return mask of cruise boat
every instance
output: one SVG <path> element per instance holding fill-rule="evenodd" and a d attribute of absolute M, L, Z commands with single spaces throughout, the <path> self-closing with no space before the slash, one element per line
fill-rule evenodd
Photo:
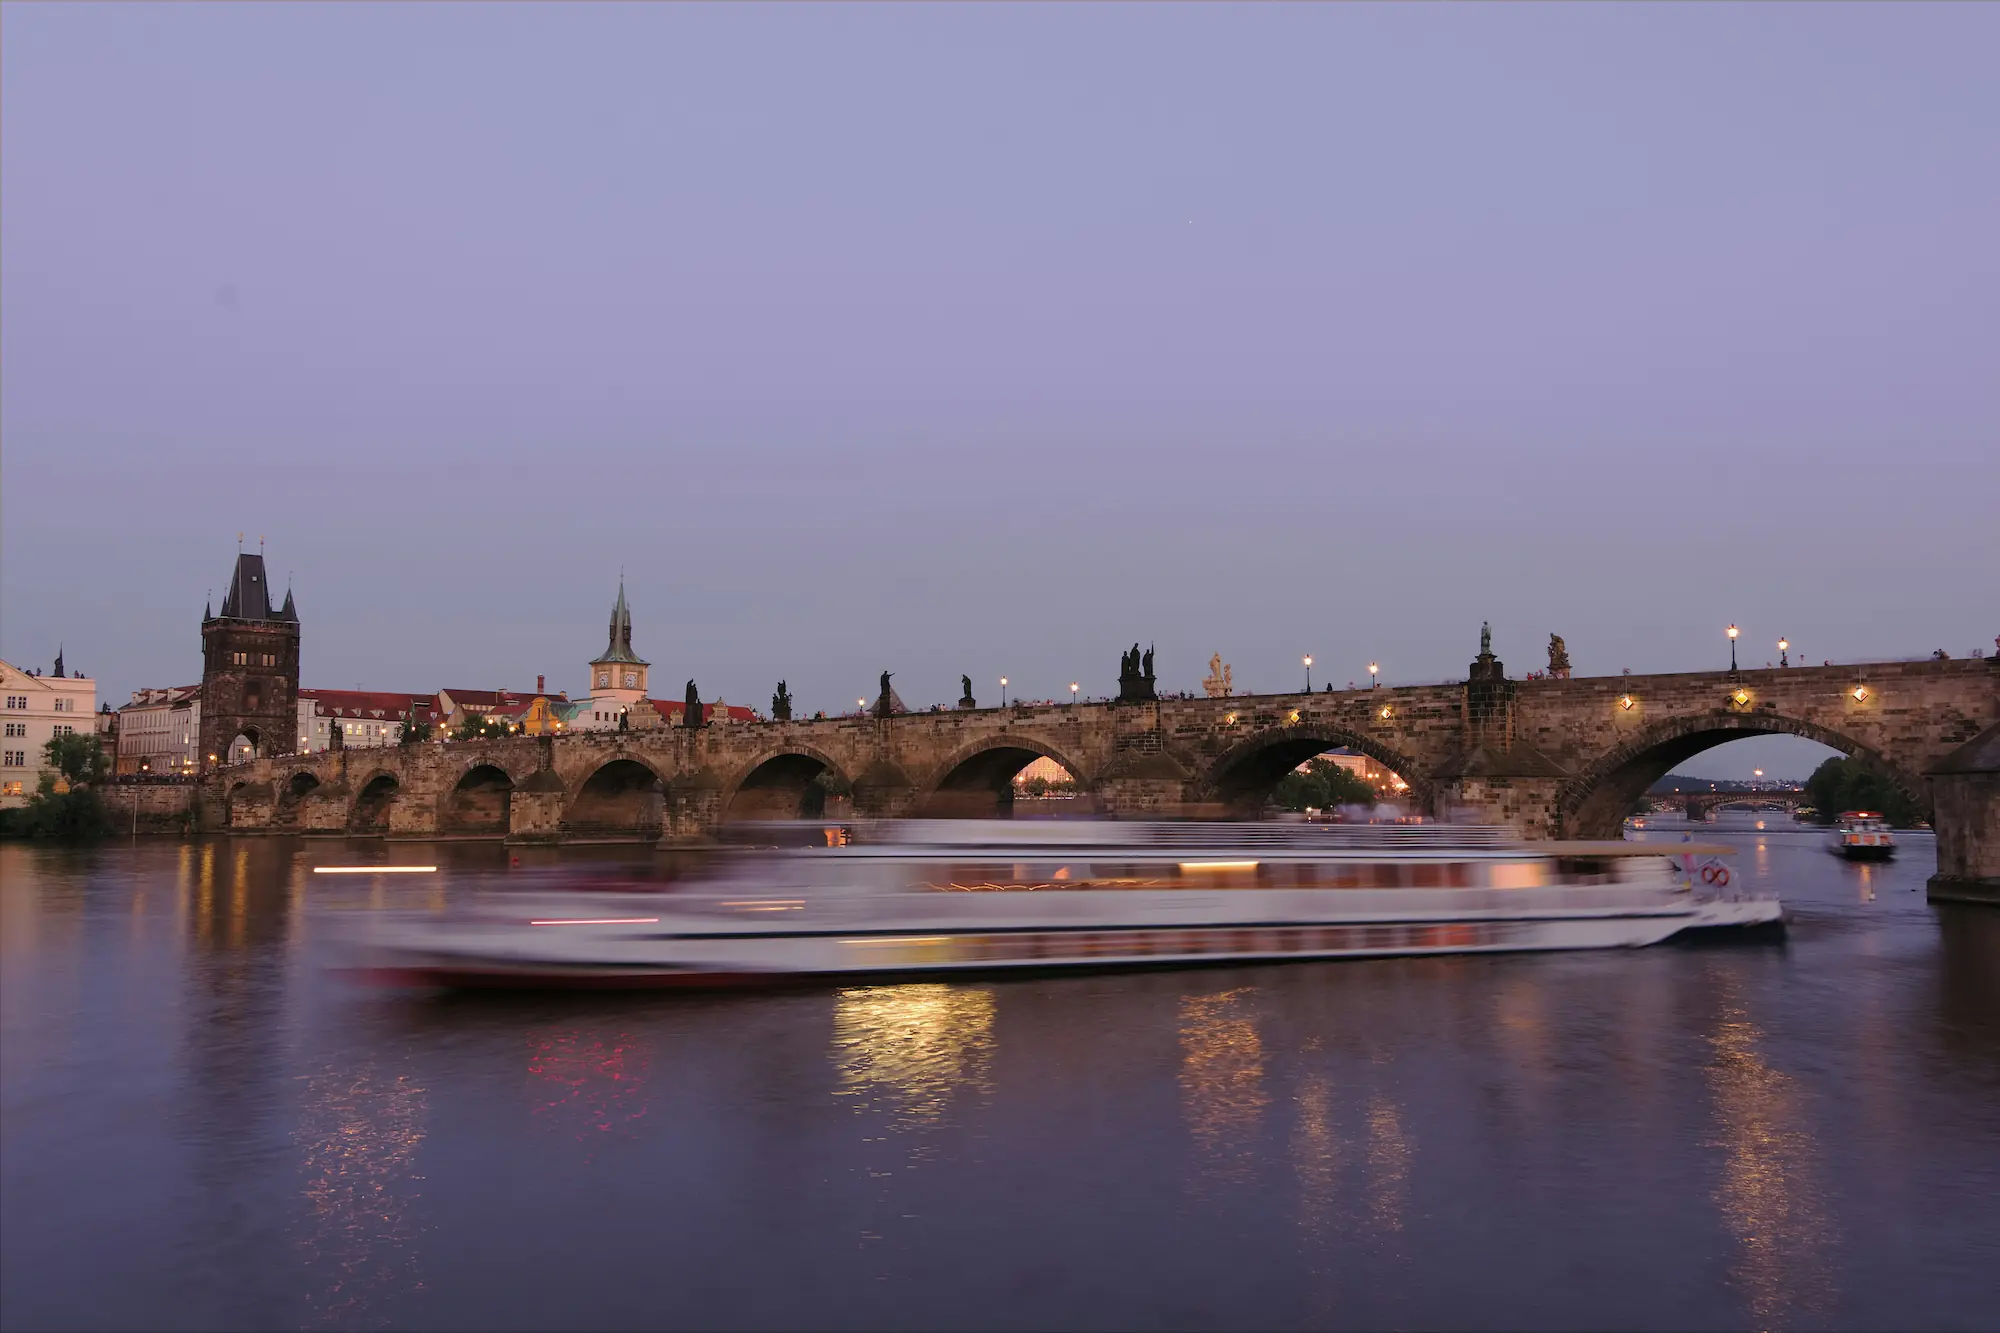
<path fill-rule="evenodd" d="M 1887 860 L 1894 857 L 1896 849 L 1895 837 L 1882 813 L 1867 811 L 1846 811 L 1839 816 L 1830 849 L 1850 860 Z"/>
<path fill-rule="evenodd" d="M 1694 930 L 1782 924 L 1777 900 L 1728 895 L 1723 846 L 1615 842 L 1514 844 L 1502 831 L 1457 827 L 936 820 L 893 822 L 828 837 L 829 847 L 721 852 L 710 870 L 665 892 L 550 882 L 536 891 L 477 894 L 451 911 L 378 919 L 355 966 L 377 980 L 432 986 L 722 986 L 960 973 L 1645 946 Z"/>

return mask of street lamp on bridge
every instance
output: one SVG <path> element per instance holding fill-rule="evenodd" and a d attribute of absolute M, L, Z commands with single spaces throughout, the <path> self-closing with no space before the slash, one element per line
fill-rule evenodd
<path fill-rule="evenodd" d="M 1073 706 L 1077 701 L 1077 697 L 1079 689 L 1079 683 L 1072 681 L 1069 687 L 1072 694 L 1072 702 Z"/>
<path fill-rule="evenodd" d="M 1305 693 L 1311 694 L 1310 677 L 1310 671 L 1313 664 L 1313 658 L 1310 654 L 1306 654 L 1302 659 L 1305 670 Z"/>
<path fill-rule="evenodd" d="M 1735 673 L 1738 669 L 1737 663 L 1736 642 L 1739 632 L 1738 626 L 1732 623 L 1727 628 L 1727 635 L 1730 642 L 1731 658 L 1731 672 Z"/>
<path fill-rule="evenodd" d="M 1778 642 L 1781 654 L 1780 661 L 1780 667 L 1788 667 L 1788 656 L 1789 642 L 1787 638 L 1781 636 Z"/>
<path fill-rule="evenodd" d="M 999 682 L 1002 689 L 1002 708 L 1005 709 L 1006 705 L 1006 690 L 1009 683 L 1009 678 L 1004 675 L 999 678 Z"/>
<path fill-rule="evenodd" d="M 1371 661 L 1368 665 L 1368 671 L 1371 677 L 1371 690 L 1377 687 L 1379 670 L 1379 664 Z"/>

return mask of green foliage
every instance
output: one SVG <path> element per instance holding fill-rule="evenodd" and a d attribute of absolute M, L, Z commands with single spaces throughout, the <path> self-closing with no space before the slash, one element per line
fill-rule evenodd
<path fill-rule="evenodd" d="M 433 729 L 430 723 L 416 720 L 412 718 L 406 718 L 402 724 L 399 734 L 399 744 L 406 746 L 427 742 L 431 739 Z"/>
<path fill-rule="evenodd" d="M 44 746 L 46 764 L 61 774 L 62 778 L 72 785 L 96 781 L 103 775 L 104 757 L 102 749 L 94 735 L 72 733 L 53 737 Z"/>
<path fill-rule="evenodd" d="M 508 724 L 474 713 L 468 715 L 465 721 L 461 723 L 454 735 L 454 739 L 462 741 L 470 740 L 503 738 L 509 734 Z"/>
<path fill-rule="evenodd" d="M 25 807 L 5 812 L 0 821 L 0 836 L 46 838 L 68 841 L 85 841 L 104 837 L 111 831 L 108 813 L 94 785 L 103 775 L 106 761 L 94 735 L 74 734 L 54 736 L 44 747 L 45 762 L 50 766 L 41 773 L 36 791 Z M 57 790 L 60 782 L 68 790 Z"/>
<path fill-rule="evenodd" d="M 1305 772 L 1293 771 L 1280 781 L 1273 793 L 1272 802 L 1282 809 L 1300 811 L 1310 808 L 1327 809 L 1350 805 L 1374 805 L 1378 798 L 1374 787 L 1352 771 L 1328 760 L 1316 758 L 1309 761 Z"/>
<path fill-rule="evenodd" d="M 1822 763 L 1806 782 L 1806 795 L 1820 823 L 1832 824 L 1841 812 L 1852 810 L 1880 811 L 1893 825 L 1906 826 L 1917 821 L 1922 813 L 1920 805 L 1881 773 L 1852 758 L 1832 758 Z"/>
<path fill-rule="evenodd" d="M 1070 795 L 1077 791 L 1077 785 L 1073 780 L 1051 779 L 1040 776 L 1035 776 L 1024 779 L 1016 785 L 1019 794 L 1035 798 Z"/>

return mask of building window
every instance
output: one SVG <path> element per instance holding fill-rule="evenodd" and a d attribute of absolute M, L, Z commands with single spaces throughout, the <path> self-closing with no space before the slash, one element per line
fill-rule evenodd
<path fill-rule="evenodd" d="M 70 725 L 57 724 L 52 729 L 52 734 L 57 736 L 74 734 L 74 727 Z"/>
<path fill-rule="evenodd" d="M 26 751 L 19 751 L 9 750 L 4 752 L 4 765 L 11 767 L 26 767 Z"/>
<path fill-rule="evenodd" d="M 5 724 L 5 736 L 10 738 L 17 737 L 25 737 L 26 731 L 25 723 L 10 723 Z"/>
<path fill-rule="evenodd" d="M 73 705 L 74 701 L 72 699 L 59 697 L 53 701 L 53 706 L 55 711 L 73 711 Z"/>
<path fill-rule="evenodd" d="M 25 709 L 29 706 L 27 696 L 10 696 L 6 696 L 5 707 L 9 709 Z"/>
<path fill-rule="evenodd" d="M 24 790 L 23 783 L 19 780 L 6 782 L 0 789 L 0 795 L 13 796 L 21 796 Z"/>

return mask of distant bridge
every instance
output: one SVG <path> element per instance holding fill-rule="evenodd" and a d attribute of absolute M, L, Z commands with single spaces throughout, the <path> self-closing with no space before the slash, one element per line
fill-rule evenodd
<path fill-rule="evenodd" d="M 1793 811 L 1809 803 L 1803 788 L 1745 791 L 1649 793 L 1648 798 L 1655 808 L 1682 809 L 1691 821 L 1704 821 L 1712 811 L 1732 809 Z"/>

